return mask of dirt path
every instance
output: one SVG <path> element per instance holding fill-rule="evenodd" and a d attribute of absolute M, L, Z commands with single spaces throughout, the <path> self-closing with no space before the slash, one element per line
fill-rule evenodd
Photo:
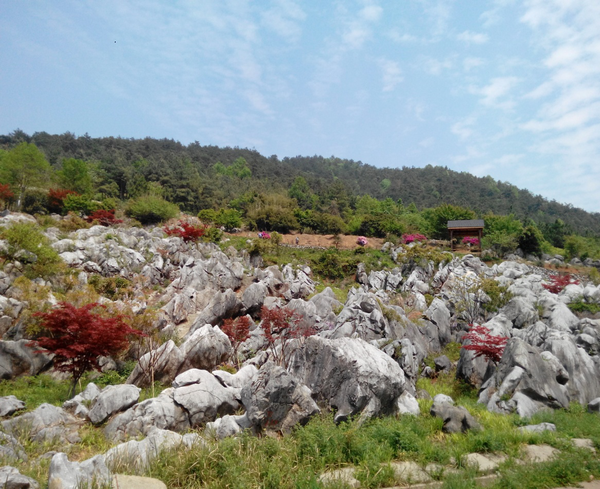
<path fill-rule="evenodd" d="M 289 245 L 296 245 L 296 238 L 298 238 L 298 246 L 303 247 L 318 247 L 327 248 L 335 246 L 334 235 L 320 235 L 296 233 L 294 234 L 283 234 L 282 243 Z M 339 235 L 340 240 L 338 249 L 354 249 L 360 246 L 356 242 L 358 236 L 343 235 Z M 380 249 L 386 240 L 378 238 L 368 238 L 367 248 Z M 240 232 L 232 236 L 241 236 L 251 238 L 257 238 L 257 232 Z"/>

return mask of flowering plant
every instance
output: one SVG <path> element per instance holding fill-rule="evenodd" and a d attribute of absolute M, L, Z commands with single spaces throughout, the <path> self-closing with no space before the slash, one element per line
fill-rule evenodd
<path fill-rule="evenodd" d="M 475 358 L 482 356 L 496 365 L 501 360 L 508 338 L 500 335 L 493 335 L 487 327 L 471 323 L 469 332 L 463 336 L 463 344 L 462 348 L 466 350 L 470 350 L 475 352 Z"/>
<path fill-rule="evenodd" d="M 267 232 L 259 232 L 258 235 L 259 238 L 262 239 L 271 239 L 271 235 Z"/>
<path fill-rule="evenodd" d="M 416 233 L 414 234 L 403 234 L 402 239 L 404 244 L 408 244 L 412 243 L 416 241 L 419 242 L 426 241 L 427 237 L 421 234 Z"/>
<path fill-rule="evenodd" d="M 358 236 L 356 243 L 361 246 L 365 246 L 368 244 L 368 240 L 364 236 L 360 236 L 359 238 Z"/>
<path fill-rule="evenodd" d="M 463 238 L 462 243 L 465 244 L 469 245 L 478 246 L 479 244 L 480 243 L 478 238 L 474 237 L 468 237 L 468 236 Z"/>

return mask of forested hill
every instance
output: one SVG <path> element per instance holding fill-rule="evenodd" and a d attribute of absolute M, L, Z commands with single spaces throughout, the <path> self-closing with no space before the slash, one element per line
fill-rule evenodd
<path fill-rule="evenodd" d="M 140 139 L 76 137 L 72 134 L 52 135 L 42 132 L 28 135 L 19 130 L 0 138 L 0 149 L 9 150 L 24 141 L 35 144 L 44 154 L 53 167 L 59 168 L 64 158 L 75 158 L 96 164 L 98 184 L 104 191 L 122 199 L 135 196 L 150 182 L 160 183 L 169 199 L 190 212 L 223 206 L 249 192 L 280 192 L 286 194 L 298 176 L 306 180 L 310 194 L 318 196 L 321 206 L 334 201 L 338 207 L 352 206 L 357 196 L 368 194 L 381 200 L 389 197 L 395 201 L 401 200 L 405 206 L 414 203 L 419 210 L 447 203 L 471 208 L 478 213 L 513 214 L 521 220 L 531 219 L 539 224 L 553 223 L 559 218 L 578 234 L 600 235 L 600 213 L 593 213 L 545 199 L 508 183 L 497 181 L 490 177 L 479 178 L 467 173 L 429 165 L 424 168 L 378 168 L 357 161 L 317 156 L 278 159 L 275 155 L 268 157 L 248 149 L 208 146 L 195 142 L 186 146 L 173 140 L 148 138 Z M 218 168 L 229 168 L 238 158 L 244 158 L 251 173 L 244 178 L 233 181 L 219 179 Z"/>

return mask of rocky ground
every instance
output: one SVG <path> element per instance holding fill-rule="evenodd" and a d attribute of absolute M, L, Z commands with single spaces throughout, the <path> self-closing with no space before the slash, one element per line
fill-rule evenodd
<path fill-rule="evenodd" d="M 600 305 L 600 288 L 592 283 L 569 284 L 557 294 L 547 290 L 551 272 L 514 255 L 490 266 L 474 255 L 454 256 L 420 245 L 404 247 L 370 241 L 391 256 L 396 268 L 367 270 L 361 263 L 356 270 L 356 282 L 343 301 L 329 288 L 319 291 L 309 266 L 263 266 L 260 258 L 237 248 L 206 243 L 184 243 L 180 238 L 166 237 L 162 229 L 93 227 L 65 233 L 53 226 L 43 231 L 53 247 L 75 274 L 80 288 L 85 288 L 93 276 L 127 278 L 132 288 L 120 301 L 139 315 L 151 308 L 158 309 L 152 328 L 160 332 L 164 342 L 142 355 L 126 383 L 100 389 L 93 384 L 61 407 L 46 404 L 19 416 L 23 406 L 17 398 L 0 398 L 2 458 L 17 460 L 24 454 L 16 435 L 26 426 L 33 441 L 60 440 L 67 445 L 79 439 L 82 426 L 98 425 L 115 445 L 105 453 L 84 461 L 69 461 L 64 453 L 51 454 L 49 485 L 52 489 L 76 487 L 78 481 L 111 478 L 111 464 L 124 458 L 143 467 L 159 449 L 202 443 L 201 436 L 188 430 L 207 426 L 217 438 L 234 436 L 244 430 L 284 433 L 323 410 L 334 410 L 336 421 L 379 416 L 419 414 L 417 379 L 455 368 L 457 376 L 479 389 L 479 402 L 495 413 L 515 413 L 527 419 L 540 410 L 565 408 L 574 401 L 600 412 L 600 318 L 577 316 L 567 306 L 575 301 Z M 24 263 L 12 259 L 0 274 L 0 379 L 37 374 L 52 368 L 52 357 L 38 352 L 28 339 L 26 310 L 31 306 L 14 284 L 23 272 Z M 492 335 L 506 337 L 506 347 L 498 365 L 464 348 L 456 365 L 441 353 L 450 344 L 460 344 L 472 323 L 483 324 Z M 311 336 L 284 341 L 282 332 L 271 345 L 259 323 L 261 307 L 292 309 Z M 478 429 L 477 420 L 450 399 L 437 399 L 430 413 L 443 419 L 446 432 Z M 250 337 L 239 347 L 241 368 L 234 374 L 216 368 L 225 362 L 235 362 L 231 340 L 220 329 L 225 318 L 250 317 Z M 157 396 L 139 402 L 140 388 L 149 384 L 151 369 L 156 380 L 171 386 Z M 48 292 L 42 300 L 55 305 L 52 279 L 38 278 L 33 282 Z M 18 219 L 32 221 L 30 216 L 9 215 L 0 224 L 6 226 Z M 310 246 L 313 238 L 300 234 L 300 246 Z M 106 370 L 117 366 L 112 359 L 105 359 Z M 286 236 L 283 241 L 295 243 L 295 236 Z"/>

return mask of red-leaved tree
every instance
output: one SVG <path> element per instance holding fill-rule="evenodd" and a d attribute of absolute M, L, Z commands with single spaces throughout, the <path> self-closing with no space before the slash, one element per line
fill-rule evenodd
<path fill-rule="evenodd" d="M 94 309 L 104 310 L 104 306 L 94 303 L 78 308 L 66 302 L 60 302 L 57 308 L 45 313 L 40 312 L 33 315 L 40 318 L 44 333 L 33 342 L 40 348 L 54 354 L 54 365 L 57 370 L 71 373 L 73 382 L 70 395 L 73 396 L 78 382 L 85 372 L 92 369 L 100 370 L 98 359 L 102 356 L 114 356 L 128 347 L 130 338 L 134 335 L 143 335 L 143 333 L 128 326 L 124 321 L 124 316 L 118 315 L 107 317 L 98 312 L 94 312 Z"/>
<path fill-rule="evenodd" d="M 224 319 L 221 329 L 227 335 L 231 342 L 234 353 L 233 353 L 236 365 L 239 369 L 239 364 L 238 351 L 240 344 L 248 339 L 250 330 L 251 320 L 248 316 L 242 316 L 235 319 Z"/>
<path fill-rule="evenodd" d="M 315 334 L 315 328 L 305 324 L 302 317 L 292 310 L 286 307 L 269 309 L 265 305 L 261 309 L 261 327 L 264 332 L 268 347 L 275 362 L 285 368 L 287 368 L 288 361 L 293 349 L 292 345 L 298 345 L 292 340 L 299 340 Z"/>
<path fill-rule="evenodd" d="M 579 284 L 579 281 L 575 279 L 572 275 L 567 273 L 563 275 L 550 275 L 550 284 L 541 284 L 544 288 L 552 293 L 557 294 L 561 292 L 567 285 L 574 284 Z"/>
<path fill-rule="evenodd" d="M 8 201 L 9 201 L 14 198 L 14 194 L 11 190 L 9 184 L 0 184 L 0 200 L 3 204 L 5 208 L 6 206 Z"/>
<path fill-rule="evenodd" d="M 65 189 L 50 189 L 48 195 L 48 207 L 51 212 L 62 213 L 64 206 L 64 200 L 68 195 L 73 194 L 78 195 L 77 192 L 71 190 Z"/>
<path fill-rule="evenodd" d="M 462 348 L 475 352 L 475 358 L 482 356 L 496 364 L 500 361 L 508 339 L 508 337 L 492 335 L 487 327 L 480 325 L 472 325 L 468 333 L 463 338 L 463 343 L 468 342 L 468 344 L 463 344 Z"/>
<path fill-rule="evenodd" d="M 123 222 L 123 220 L 115 218 L 115 209 L 107 210 L 100 209 L 93 212 L 86 218 L 87 222 L 91 223 L 95 221 L 99 224 L 106 227 L 117 224 Z"/>
<path fill-rule="evenodd" d="M 180 237 L 186 242 L 193 242 L 197 241 L 202 238 L 206 231 L 207 226 L 196 226 L 189 223 L 181 219 L 175 227 L 165 227 L 164 232 L 169 236 L 175 236 Z"/>

